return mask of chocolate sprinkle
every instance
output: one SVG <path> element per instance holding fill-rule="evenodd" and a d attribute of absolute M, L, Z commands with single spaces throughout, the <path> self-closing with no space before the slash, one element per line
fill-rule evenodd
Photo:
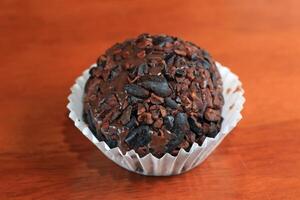
<path fill-rule="evenodd" d="M 83 118 L 93 133 L 100 141 L 104 141 L 112 148 L 118 146 L 123 153 L 133 148 L 141 157 L 150 153 L 159 158 L 168 153 L 176 156 L 181 147 L 188 152 L 194 142 L 201 145 L 206 137 L 215 137 L 220 130 L 222 121 L 221 111 L 224 104 L 224 99 L 222 95 L 222 80 L 214 61 L 206 51 L 193 44 L 172 36 L 143 34 L 136 38 L 119 43 L 108 49 L 97 61 L 97 66 L 90 69 L 90 77 L 85 87 L 84 108 Z"/>

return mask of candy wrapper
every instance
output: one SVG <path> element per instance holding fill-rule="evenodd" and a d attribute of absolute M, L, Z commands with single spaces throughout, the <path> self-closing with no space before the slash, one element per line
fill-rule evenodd
<path fill-rule="evenodd" d="M 69 100 L 67 107 L 70 111 L 69 117 L 73 120 L 75 125 L 81 132 L 84 135 L 108 158 L 120 166 L 130 171 L 144 175 L 155 176 L 163 176 L 176 175 L 188 171 L 201 164 L 213 151 L 238 123 L 242 119 L 241 112 L 245 99 L 243 95 L 244 93 L 241 83 L 238 77 L 227 68 L 216 62 L 218 68 L 222 77 L 223 83 L 223 94 L 225 102 L 222 112 L 222 116 L 224 119 L 222 123 L 222 128 L 215 138 L 211 138 L 207 137 L 201 146 L 196 143 L 193 144 L 189 152 L 187 152 L 183 149 L 180 150 L 177 156 L 173 156 L 168 153 L 161 158 L 157 158 L 150 153 L 142 158 L 133 150 L 129 151 L 124 155 L 118 147 L 111 149 L 104 141 L 99 141 L 92 133 L 83 119 L 83 106 L 84 86 L 89 77 L 89 69 L 85 70 L 81 76 L 76 79 L 76 83 L 71 87 L 71 93 L 68 98 Z M 90 66 L 94 67 L 95 65 Z"/>

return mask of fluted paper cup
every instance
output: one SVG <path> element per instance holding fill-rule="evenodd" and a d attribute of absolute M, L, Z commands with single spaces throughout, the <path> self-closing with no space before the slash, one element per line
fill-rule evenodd
<path fill-rule="evenodd" d="M 188 171 L 202 163 L 213 151 L 237 124 L 242 119 L 241 112 L 245 99 L 243 96 L 244 92 L 242 88 L 242 85 L 237 75 L 233 74 L 228 68 L 221 65 L 220 63 L 216 62 L 216 64 L 220 72 L 223 82 L 223 94 L 225 102 L 222 112 L 222 117 L 224 118 L 221 129 L 215 138 L 211 138 L 207 137 L 201 146 L 196 143 L 193 144 L 189 152 L 188 152 L 183 149 L 180 150 L 177 156 L 173 156 L 167 153 L 161 158 L 157 158 L 150 153 L 141 158 L 133 149 L 123 154 L 118 147 L 111 149 L 104 141 L 99 141 L 92 133 L 83 119 L 83 100 L 85 84 L 89 77 L 89 69 L 85 70 L 81 76 L 77 78 L 75 83 L 71 89 L 71 93 L 68 98 L 69 100 L 67 107 L 70 111 L 69 117 L 73 120 L 75 125 L 81 132 L 84 135 L 108 158 L 120 166 L 130 171 L 144 175 L 155 176 L 166 176 L 179 174 Z M 96 66 L 95 64 L 90 67 Z"/>

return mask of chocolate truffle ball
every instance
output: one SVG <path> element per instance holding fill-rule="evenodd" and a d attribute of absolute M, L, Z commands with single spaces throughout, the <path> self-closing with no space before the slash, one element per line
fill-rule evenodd
<path fill-rule="evenodd" d="M 214 61 L 208 53 L 194 44 L 175 37 L 164 35 L 157 35 L 143 34 L 135 38 L 119 43 L 108 49 L 97 61 L 97 66 L 90 69 L 90 76 L 85 86 L 84 107 L 84 119 L 93 133 L 100 141 L 104 141 L 110 148 L 119 147 L 124 154 L 133 148 L 141 157 L 150 153 L 159 158 L 167 153 L 176 156 L 181 148 L 189 151 L 194 142 L 201 145 L 206 137 L 215 137 L 220 130 L 222 121 L 221 112 L 224 102 L 222 94 L 222 80 Z"/>

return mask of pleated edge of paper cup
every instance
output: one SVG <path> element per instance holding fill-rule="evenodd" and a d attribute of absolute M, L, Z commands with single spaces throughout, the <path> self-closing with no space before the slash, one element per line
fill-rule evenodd
<path fill-rule="evenodd" d="M 181 148 L 177 156 L 167 153 L 161 158 L 157 158 L 150 153 L 141 158 L 134 150 L 130 150 L 124 155 L 118 147 L 111 149 L 104 141 L 99 141 L 92 133 L 84 121 L 82 117 L 83 103 L 83 99 L 85 84 L 89 77 L 89 69 L 98 65 L 95 64 L 91 65 L 91 67 L 87 69 L 76 79 L 75 83 L 71 88 L 71 93 L 68 97 L 69 102 L 67 106 L 70 112 L 69 117 L 73 120 L 74 124 L 81 132 L 85 136 L 108 158 L 120 166 L 128 170 L 139 174 L 151 176 L 167 176 L 180 174 L 188 171 L 197 166 L 205 160 L 221 142 L 225 137 L 237 124 L 242 118 L 241 112 L 245 101 L 243 94 L 242 84 L 237 76 L 226 67 L 217 62 L 215 63 L 220 72 L 223 82 L 223 94 L 225 101 L 222 112 L 222 116 L 224 120 L 220 131 L 215 138 L 206 138 L 201 146 L 194 142 L 189 152 Z"/>

